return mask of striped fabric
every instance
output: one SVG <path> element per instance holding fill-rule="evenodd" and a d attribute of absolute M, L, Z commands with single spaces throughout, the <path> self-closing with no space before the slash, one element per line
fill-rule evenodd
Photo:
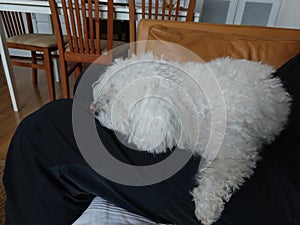
<path fill-rule="evenodd" d="M 146 218 L 136 214 L 132 213 L 109 202 L 99 197 L 95 197 L 93 201 L 92 201 L 90 205 L 83 213 L 72 225 L 151 225 L 158 224 Z"/>

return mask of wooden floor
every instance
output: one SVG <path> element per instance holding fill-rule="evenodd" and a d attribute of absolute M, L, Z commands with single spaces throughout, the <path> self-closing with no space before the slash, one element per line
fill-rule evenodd
<path fill-rule="evenodd" d="M 9 144 L 17 126 L 23 118 L 36 110 L 49 101 L 48 91 L 47 86 L 45 74 L 43 70 L 38 71 L 38 86 L 34 87 L 31 81 L 31 69 L 22 67 L 13 67 L 14 72 L 16 81 L 17 89 L 20 99 L 19 108 L 19 112 L 14 112 L 12 108 L 9 92 L 7 86 L 6 81 L 3 70 L 0 64 L 0 155 L 2 159 L 6 153 L 8 149 Z M 57 98 L 61 98 L 61 92 L 60 83 L 56 83 L 56 90 Z M 72 75 L 70 78 L 70 84 L 74 83 L 74 79 Z"/>

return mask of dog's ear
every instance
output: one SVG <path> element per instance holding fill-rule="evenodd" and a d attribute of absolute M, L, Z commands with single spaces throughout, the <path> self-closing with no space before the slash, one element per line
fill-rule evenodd
<path fill-rule="evenodd" d="M 151 97 L 136 103 L 132 109 L 129 116 L 129 127 L 128 142 L 134 144 L 140 150 L 158 153 L 165 152 L 170 149 L 177 145 L 178 136 L 181 134 L 177 132 L 180 131 L 180 121 L 178 116 L 176 110 L 172 109 L 169 103 L 159 98 L 155 97 Z"/>

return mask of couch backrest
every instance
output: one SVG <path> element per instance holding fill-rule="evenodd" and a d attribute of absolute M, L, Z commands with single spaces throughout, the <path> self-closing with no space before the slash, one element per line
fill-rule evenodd
<path fill-rule="evenodd" d="M 161 21 L 153 20 L 143 20 L 139 22 L 138 33 L 138 41 L 149 40 L 158 40 L 171 42 L 182 46 L 189 49 L 198 55 L 202 60 L 207 61 L 219 57 L 229 56 L 238 59 L 246 59 L 263 62 L 271 65 L 277 68 L 294 56 L 300 52 L 300 30 L 293 29 L 275 28 L 255 26 L 228 25 L 222 24 L 199 23 L 191 22 Z M 150 50 L 158 54 L 166 53 L 166 48 L 150 44 L 137 44 L 137 53 L 147 50 Z M 176 50 L 168 49 L 171 54 L 176 54 Z"/>

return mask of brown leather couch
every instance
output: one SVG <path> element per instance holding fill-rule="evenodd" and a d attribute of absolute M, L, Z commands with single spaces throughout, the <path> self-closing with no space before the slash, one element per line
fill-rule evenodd
<path fill-rule="evenodd" d="M 142 42 L 137 44 L 137 52 L 140 53 L 146 50 L 150 50 L 159 55 L 167 53 L 169 57 L 176 60 L 180 60 L 181 55 L 178 49 L 171 45 L 166 45 L 162 43 L 165 41 L 174 43 L 191 50 L 199 56 L 202 60 L 207 61 L 220 57 L 229 56 L 238 59 L 245 59 L 263 62 L 272 65 L 276 68 L 280 67 L 285 62 L 300 52 L 300 30 L 292 29 L 275 28 L 254 26 L 229 25 L 204 23 L 184 22 L 149 20 L 141 20 L 138 29 L 138 41 L 151 40 L 156 40 L 156 42 L 150 42 L 146 43 Z M 185 56 L 185 61 L 190 58 Z"/>

